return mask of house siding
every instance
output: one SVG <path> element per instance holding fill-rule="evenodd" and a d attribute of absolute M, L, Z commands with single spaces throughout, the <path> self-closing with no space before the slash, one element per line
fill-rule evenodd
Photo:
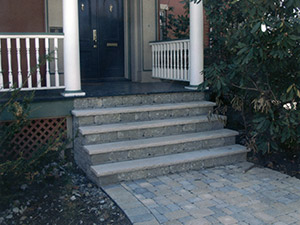
<path fill-rule="evenodd" d="M 0 32 L 46 32 L 45 11 L 45 2 L 41 0 L 0 0 Z"/>

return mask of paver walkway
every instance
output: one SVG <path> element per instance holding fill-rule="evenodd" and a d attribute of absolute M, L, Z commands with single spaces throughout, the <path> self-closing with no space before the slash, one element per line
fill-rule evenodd
<path fill-rule="evenodd" d="M 253 164 L 246 162 L 237 164 L 198 171 L 193 171 L 147 179 L 132 181 L 110 186 L 104 187 L 105 191 L 109 194 L 126 213 L 131 221 L 136 225 L 155 225 L 160 224 L 171 225 L 184 224 L 195 225 L 218 224 L 248 224 L 252 225 L 259 224 L 274 224 L 278 225 L 291 224 L 300 224 L 300 180 L 269 169 L 255 167 L 244 173 Z"/>

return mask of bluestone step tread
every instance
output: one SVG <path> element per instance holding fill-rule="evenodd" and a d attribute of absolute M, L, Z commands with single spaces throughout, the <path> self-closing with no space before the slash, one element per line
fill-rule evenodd
<path fill-rule="evenodd" d="M 139 129 L 155 128 L 160 127 L 172 126 L 177 125 L 192 124 L 204 122 L 216 121 L 219 119 L 217 118 L 213 116 L 213 117 L 209 119 L 207 115 L 202 116 L 186 117 L 170 119 L 156 120 L 149 121 L 133 122 L 122 123 L 110 124 L 91 126 L 87 126 L 79 127 L 79 130 L 82 135 L 86 135 L 97 134 L 112 132 L 125 131 Z"/>
<path fill-rule="evenodd" d="M 97 177 L 113 175 L 115 174 L 131 172 L 156 168 L 191 162 L 205 160 L 205 159 L 214 158 L 233 155 L 237 154 L 246 153 L 247 149 L 243 146 L 239 145 L 233 145 L 229 146 L 215 148 L 197 151 L 168 155 L 149 158 L 134 160 L 119 162 L 112 163 L 101 165 L 91 166 L 91 170 Z"/>
<path fill-rule="evenodd" d="M 100 108 L 90 109 L 74 110 L 73 109 L 72 114 L 77 117 L 90 116 L 96 116 L 113 114 L 124 113 L 144 112 L 153 111 L 167 110 L 184 109 L 188 108 L 205 107 L 212 107 L 216 105 L 215 103 L 207 101 L 199 101 L 197 102 L 176 103 L 166 104 L 145 105 L 137 106 L 120 107 L 108 108 Z"/>
<path fill-rule="evenodd" d="M 90 155 L 93 155 L 114 152 L 132 150 L 145 148 L 150 147 L 155 147 L 167 145 L 172 144 L 177 144 L 189 142 L 205 140 L 214 139 L 225 137 L 235 136 L 238 135 L 238 132 L 232 130 L 226 129 L 219 129 L 221 130 L 206 131 L 204 132 L 192 133 L 177 135 L 168 136 L 143 139 L 134 140 L 109 143 L 90 145 L 84 146 L 85 151 Z"/>

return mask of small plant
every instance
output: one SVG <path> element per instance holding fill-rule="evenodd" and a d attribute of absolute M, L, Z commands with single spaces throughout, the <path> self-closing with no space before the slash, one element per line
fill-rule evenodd
<path fill-rule="evenodd" d="M 30 112 L 30 106 L 34 97 L 34 92 L 27 94 L 23 93 L 20 88 L 13 87 L 11 92 L 2 94 L 7 100 L 2 102 L 0 105 L 0 115 L 5 112 L 10 113 L 14 120 L 7 122 L 2 122 L 0 128 L 0 195 L 1 203 L 5 204 L 14 195 L 18 192 L 20 185 L 25 183 L 28 184 L 32 183 L 38 180 L 42 180 L 46 178 L 48 174 L 40 173 L 45 166 L 61 159 L 60 154 L 61 151 L 66 148 L 67 142 L 65 138 L 65 131 L 56 131 L 59 135 L 44 142 L 36 143 L 38 146 L 37 150 L 32 154 L 30 158 L 26 158 L 24 154 L 14 142 L 15 136 L 22 132 L 22 129 L 28 125 Z M 45 58 L 37 67 L 43 64 L 46 60 Z M 34 72 L 35 68 L 31 71 Z"/>

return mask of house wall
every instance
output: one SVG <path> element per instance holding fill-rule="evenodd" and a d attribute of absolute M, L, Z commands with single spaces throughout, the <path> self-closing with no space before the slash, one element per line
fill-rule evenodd
<path fill-rule="evenodd" d="M 0 32 L 11 33 L 20 33 L 45 32 L 46 28 L 45 15 L 45 2 L 40 0 L 0 0 Z M 7 56 L 7 42 L 5 39 L 0 42 L 2 51 L 1 54 L 1 62 L 3 71 L 3 76 L 4 84 L 5 88 L 8 88 L 8 82 L 9 84 L 8 75 L 8 66 L 9 64 Z M 16 41 L 15 39 L 11 39 L 11 66 L 14 83 L 18 80 L 18 71 Z M 24 60 L 21 61 L 20 69 L 21 69 L 23 75 L 22 79 L 24 82 L 27 78 L 27 70 L 32 69 L 36 67 L 36 59 L 32 56 L 32 60 L 30 63 L 30 68 L 27 68 L 27 62 Z M 25 44 L 23 39 L 20 44 L 21 44 L 21 48 L 20 57 L 24 59 L 26 55 Z M 40 42 L 40 54 L 44 56 L 45 52 L 42 48 L 45 44 L 42 42 Z M 40 69 L 42 78 L 45 78 L 45 68 L 43 65 Z M 30 54 L 33 56 L 35 55 L 34 49 L 31 49 Z M 36 85 L 35 78 L 32 85 L 34 86 Z M 31 12 L 35 12 L 35 16 L 33 17 Z M 31 76 L 35 77 L 34 72 Z M 31 43 L 33 44 L 33 40 Z"/>
<path fill-rule="evenodd" d="M 63 28 L 63 19 L 62 4 L 62 0 L 49 0 L 47 1 L 48 7 L 48 23 L 49 29 L 48 27 L 48 32 L 50 32 L 51 28 Z"/>
<path fill-rule="evenodd" d="M 62 0 L 0 0 L 0 32 L 21 33 L 28 33 L 37 32 L 39 33 L 50 32 L 49 27 L 53 27 L 53 26 L 62 28 Z M 21 56 L 22 60 L 21 65 L 23 77 L 24 81 L 27 77 L 27 63 L 25 60 L 25 42 L 21 41 Z M 59 57 L 59 73 L 63 74 L 63 41 L 59 39 L 58 59 Z M 17 80 L 17 63 L 16 54 L 12 54 L 12 65 L 14 80 Z M 54 60 L 50 64 L 50 69 L 52 84 L 54 83 Z M 41 42 L 40 54 L 45 55 L 44 42 Z M 6 45 L 2 42 L 3 55 L 6 55 Z M 13 39 L 12 52 L 16 53 L 15 42 Z M 3 58 L 3 68 L 7 68 L 7 60 Z M 36 60 L 32 60 L 31 67 L 33 69 L 36 65 Z M 54 51 L 53 42 L 50 43 L 50 52 Z M 45 79 L 45 68 L 41 70 L 42 74 L 42 78 Z M 4 78 L 5 83 L 8 83 L 7 76 L 7 70 Z M 31 56 L 35 55 L 33 47 L 31 50 Z M 60 83 L 63 83 L 63 76 L 60 76 Z"/>
<path fill-rule="evenodd" d="M 124 0 L 125 14 L 125 68 L 126 69 L 125 76 L 135 82 L 146 82 L 153 81 L 151 69 L 152 65 L 151 60 L 151 49 L 149 45 L 149 41 L 155 41 L 157 36 L 157 17 L 157 0 Z M 63 23 L 62 0 L 0 0 L 1 5 L 0 10 L 0 32 L 62 32 Z M 63 43 L 59 42 L 59 72 L 62 74 L 64 70 L 63 65 Z M 54 62 L 50 66 L 50 72 L 54 73 Z M 17 26 L 12 24 L 15 23 L 21 23 Z M 53 46 L 49 47 L 53 50 Z"/>
<path fill-rule="evenodd" d="M 48 26 L 47 28 L 47 32 L 63 33 L 63 19 L 62 4 L 62 0 L 46 0 L 47 21 Z M 63 49 L 63 40 L 60 40 L 59 43 L 58 56 L 59 60 L 58 65 L 59 73 L 62 74 L 64 73 Z M 50 63 L 50 70 L 51 74 L 53 74 L 55 70 L 55 66 L 53 62 L 51 65 Z M 61 84 L 63 81 L 63 76 L 60 76 L 61 80 Z M 50 46 L 50 47 L 53 52 L 53 46 L 54 45 Z M 54 78 L 54 74 L 52 78 L 53 80 Z"/>
<path fill-rule="evenodd" d="M 183 7 L 182 0 L 160 0 L 160 4 L 162 4 L 166 5 L 170 8 L 171 6 L 173 9 L 173 11 L 172 11 L 174 15 L 180 15 L 184 14 L 185 10 Z"/>
<path fill-rule="evenodd" d="M 45 9 L 45 2 L 42 0 L 0 0 L 0 32 L 46 32 Z"/>
<path fill-rule="evenodd" d="M 132 81 L 137 82 L 155 82 L 156 80 L 152 79 L 151 62 L 152 53 L 149 44 L 150 41 L 156 40 L 157 36 L 157 21 L 156 17 L 157 7 L 157 0 L 133 0 L 129 2 L 130 12 L 129 25 L 130 23 L 130 31 L 129 35 L 130 39 L 130 48 L 131 68 L 130 66 L 131 73 L 131 77 Z"/>
<path fill-rule="evenodd" d="M 163 4 L 163 6 L 167 6 L 167 9 L 172 7 L 173 9 L 172 14 L 177 15 L 183 15 L 185 11 L 184 7 L 183 9 L 184 4 L 180 3 L 183 1 L 181 0 L 159 0 L 159 4 Z M 204 10 L 204 44 L 206 47 L 209 46 L 209 29 L 210 31 L 209 23 L 207 19 Z M 168 34 L 169 38 L 174 39 L 172 35 L 173 34 L 169 35 Z"/>

